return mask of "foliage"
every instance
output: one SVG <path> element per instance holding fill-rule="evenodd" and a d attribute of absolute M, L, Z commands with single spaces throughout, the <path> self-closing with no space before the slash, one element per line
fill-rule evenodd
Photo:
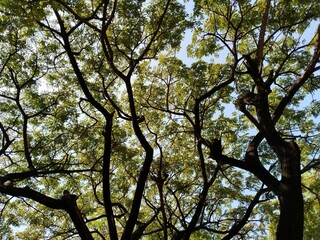
<path fill-rule="evenodd" d="M 5 0 L 0 2 L 0 138 L 0 236 L 4 239 L 75 239 L 222 239 L 281 238 L 281 233 L 289 229 L 281 222 L 289 216 L 286 206 L 294 207 L 303 215 L 303 203 L 298 200 L 303 196 L 305 213 L 304 232 L 305 239 L 312 239 L 320 233 L 319 204 L 319 111 L 320 30 L 316 25 L 319 21 L 319 1 L 235 1 L 186 1 L 62 0 L 24 1 Z M 193 35 L 184 60 L 177 57 L 179 51 L 183 51 L 183 38 L 191 30 Z M 191 6 L 195 7 L 189 16 L 185 11 Z M 299 215 L 299 226 L 303 226 L 303 216 Z"/>

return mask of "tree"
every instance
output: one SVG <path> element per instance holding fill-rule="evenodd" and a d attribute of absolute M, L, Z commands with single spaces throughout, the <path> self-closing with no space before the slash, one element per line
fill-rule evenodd
<path fill-rule="evenodd" d="M 319 1 L 225 1 L 193 1 L 194 11 L 189 17 L 184 8 L 191 4 L 173 0 L 161 1 L 130 1 L 66 0 L 20 1 L 6 0 L 1 2 L 0 134 L 2 141 L 0 151 L 0 196 L 1 205 L 0 226 L 2 238 L 51 238 L 64 239 L 78 236 L 83 239 L 209 239 L 215 237 L 225 239 L 247 239 L 270 234 L 279 239 L 302 239 L 305 228 L 305 238 L 311 238 L 314 231 L 320 231 L 309 220 L 319 214 L 319 177 L 319 101 L 316 97 L 319 91 L 320 28 L 314 27 L 319 19 Z M 187 28 L 193 31 L 192 43 L 188 48 L 189 55 L 195 59 L 192 63 L 179 59 L 177 54 Z M 278 219 L 276 231 L 273 224 Z M 220 54 L 219 63 L 214 61 Z M 314 36 L 304 37 L 311 32 Z"/>

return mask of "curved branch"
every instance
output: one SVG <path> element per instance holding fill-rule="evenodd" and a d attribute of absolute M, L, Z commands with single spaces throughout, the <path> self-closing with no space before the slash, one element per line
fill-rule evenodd
<path fill-rule="evenodd" d="M 268 192 L 268 188 L 263 188 L 265 189 L 260 189 L 257 193 L 254 198 L 249 205 L 244 215 L 241 220 L 236 222 L 231 228 L 228 234 L 221 239 L 223 240 L 227 240 L 231 239 L 239 233 L 239 232 L 244 226 L 248 221 L 251 214 L 254 208 L 260 201 L 259 198 L 260 200 L 261 195 L 267 192 Z"/>
<path fill-rule="evenodd" d="M 296 93 L 310 77 L 314 72 L 316 68 L 316 64 L 318 63 L 320 55 L 320 25 L 319 25 L 316 32 L 315 37 L 317 37 L 317 40 L 315 44 L 313 56 L 312 57 L 304 72 L 297 81 L 293 84 L 288 92 L 283 98 L 280 102 L 275 111 L 272 118 L 275 124 L 278 121 L 287 105 L 289 104 Z"/>

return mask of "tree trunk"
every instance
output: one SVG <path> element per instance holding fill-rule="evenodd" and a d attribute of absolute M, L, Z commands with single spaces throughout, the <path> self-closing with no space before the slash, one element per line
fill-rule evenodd
<path fill-rule="evenodd" d="M 303 205 L 303 200 L 301 184 L 300 161 L 300 151 L 298 145 L 294 142 L 287 142 L 283 152 L 283 156 L 280 160 L 281 164 L 281 170 L 282 176 L 278 198 L 280 203 L 280 216 L 278 225 L 277 230 L 277 240 L 302 240 L 303 238 L 304 212 Z"/>
<path fill-rule="evenodd" d="M 294 190 L 289 193 L 283 195 L 279 197 L 280 205 L 280 217 L 277 229 L 277 240 L 303 240 L 303 223 L 304 225 L 303 201 L 302 194 Z"/>

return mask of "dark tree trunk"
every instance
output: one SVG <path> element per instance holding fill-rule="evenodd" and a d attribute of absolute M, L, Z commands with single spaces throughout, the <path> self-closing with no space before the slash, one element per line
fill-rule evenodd
<path fill-rule="evenodd" d="M 278 225 L 277 230 L 277 240 L 303 240 L 304 211 L 304 207 L 301 184 L 300 161 L 300 152 L 299 148 L 295 142 L 288 142 L 283 152 L 283 157 L 280 159 L 281 163 L 281 170 L 282 176 L 278 198 L 280 203 L 280 216 Z"/>
<path fill-rule="evenodd" d="M 303 210 L 303 200 L 302 195 L 299 191 L 291 190 L 290 193 L 285 193 L 279 197 L 280 205 L 280 217 L 277 229 L 277 240 L 299 240 L 303 239 L 303 225 L 304 221 Z"/>

